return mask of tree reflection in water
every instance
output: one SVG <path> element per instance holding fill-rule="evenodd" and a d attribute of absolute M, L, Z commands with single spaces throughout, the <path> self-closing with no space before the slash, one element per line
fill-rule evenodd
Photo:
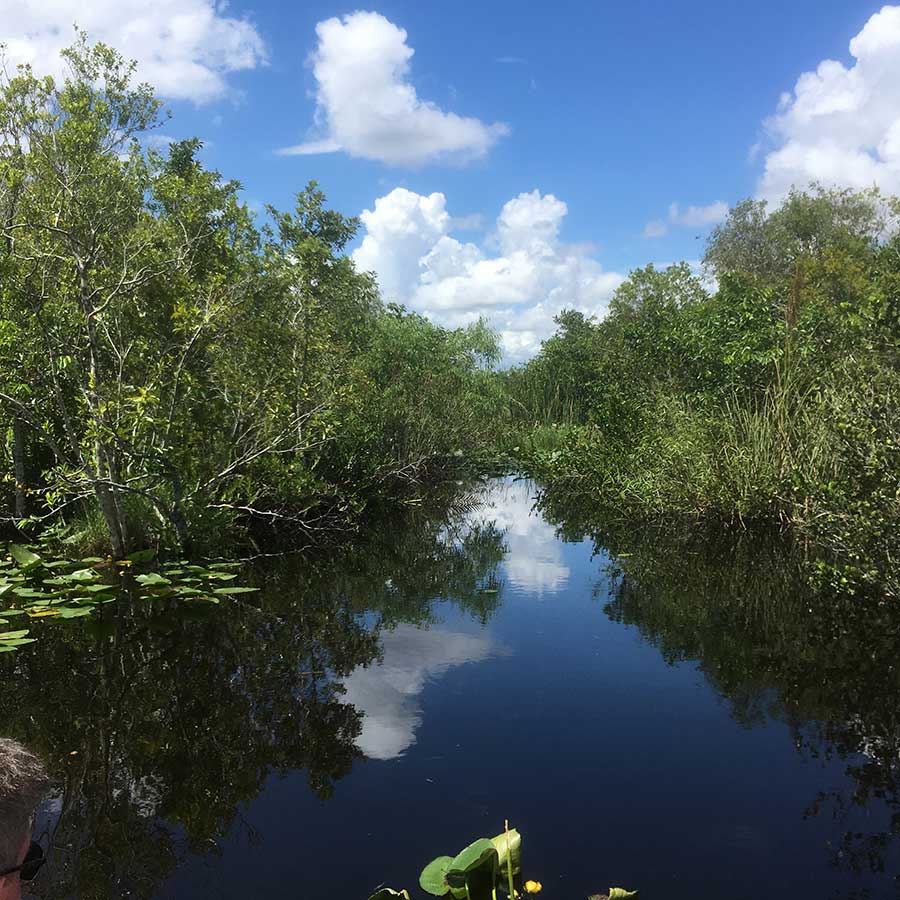
<path fill-rule="evenodd" d="M 362 713 L 345 700 L 342 679 L 379 659 L 381 632 L 401 622 L 427 623 L 431 598 L 448 597 L 485 622 L 500 600 L 496 568 L 503 554 L 503 535 L 496 528 L 465 526 L 470 497 L 455 495 L 442 506 L 392 524 L 391 534 L 380 533 L 328 557 L 289 557 L 261 562 L 249 576 L 264 589 L 252 602 L 200 608 L 127 600 L 105 606 L 98 618 L 45 628 L 40 641 L 0 662 L 6 688 L 0 701 L 4 733 L 22 740 L 48 760 L 61 785 L 44 823 L 52 845 L 49 864 L 34 885 L 35 897 L 152 897 L 189 853 L 217 853 L 217 839 L 233 828 L 244 828 L 252 841 L 252 828 L 241 820 L 241 806 L 257 796 L 269 776 L 305 769 L 311 790 L 326 798 L 359 757 Z"/>
<path fill-rule="evenodd" d="M 900 683 L 900 608 L 882 598 L 822 596 L 811 592 L 803 575 L 811 570 L 803 548 L 790 546 L 783 536 L 613 524 L 591 527 L 589 516 L 546 495 L 541 504 L 545 514 L 569 540 L 587 536 L 613 560 L 598 591 L 605 601 L 604 610 L 612 620 L 635 626 L 670 664 L 692 660 L 728 705 L 733 719 L 749 728 L 772 717 L 789 725 L 797 751 L 810 761 L 842 760 L 852 788 L 848 791 L 829 787 L 810 799 L 807 816 L 831 816 L 844 834 L 839 844 L 828 849 L 833 864 L 857 874 L 900 872 Z M 895 874 L 893 884 L 900 897 L 900 881 Z"/>

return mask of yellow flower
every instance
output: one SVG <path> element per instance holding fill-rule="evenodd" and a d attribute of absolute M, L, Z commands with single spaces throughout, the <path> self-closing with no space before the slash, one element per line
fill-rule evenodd
<path fill-rule="evenodd" d="M 539 893 L 542 889 L 542 884 L 539 882 L 531 880 L 527 880 L 524 885 L 525 891 L 530 894 L 535 894 Z"/>

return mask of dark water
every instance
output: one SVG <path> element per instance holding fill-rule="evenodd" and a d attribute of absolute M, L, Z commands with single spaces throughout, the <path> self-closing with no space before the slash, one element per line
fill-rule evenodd
<path fill-rule="evenodd" d="M 21 738 L 50 759 L 62 787 L 42 820 L 52 859 L 34 886 L 38 897 L 289 898 L 363 900 L 382 882 L 418 895 L 417 875 L 427 860 L 501 831 L 506 817 L 525 835 L 524 875 L 544 883 L 543 897 L 579 899 L 615 884 L 640 889 L 642 898 L 895 898 L 900 870 L 900 679 L 895 665 L 900 629 L 892 612 L 856 601 L 838 606 L 805 594 L 796 556 L 758 539 L 726 544 L 709 535 L 587 530 L 564 508 L 532 513 L 533 485 L 492 482 L 473 508 L 450 507 L 389 524 L 366 543 L 332 559 L 266 561 L 252 574 L 265 589 L 257 601 L 200 612 L 110 604 L 101 623 L 48 629 L 46 639 L 3 661 L 2 732 Z"/>

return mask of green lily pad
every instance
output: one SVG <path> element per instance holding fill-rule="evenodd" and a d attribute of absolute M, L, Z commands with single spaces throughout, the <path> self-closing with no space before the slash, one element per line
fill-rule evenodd
<path fill-rule="evenodd" d="M 448 893 L 449 887 L 446 881 L 446 874 L 453 862 L 452 858 L 448 856 L 442 856 L 433 860 L 425 867 L 420 875 L 419 882 L 421 889 L 434 896 L 443 896 Z"/>
<path fill-rule="evenodd" d="M 507 871 L 507 845 L 511 856 L 513 875 L 518 874 L 521 870 L 521 859 L 522 837 L 518 829 L 510 829 L 507 836 L 506 831 L 490 840 L 498 853 L 498 864 L 501 876 L 505 878 Z"/>
<path fill-rule="evenodd" d="M 156 550 L 151 548 L 130 553 L 127 559 L 134 563 L 141 563 L 151 561 L 156 555 Z"/>
<path fill-rule="evenodd" d="M 24 546 L 17 544 L 11 544 L 9 550 L 12 557 L 18 564 L 22 570 L 27 571 L 34 568 L 42 563 L 41 557 Z"/>
<path fill-rule="evenodd" d="M 59 616 L 63 619 L 71 619 L 90 615 L 92 611 L 90 607 L 80 606 L 74 607 L 66 606 L 59 609 Z"/>
<path fill-rule="evenodd" d="M 156 572 L 152 572 L 146 574 L 138 575 L 135 580 L 140 584 L 147 587 L 162 586 L 167 586 L 172 584 L 172 581 Z"/>
<path fill-rule="evenodd" d="M 95 570 L 91 569 L 81 569 L 60 577 L 71 583 L 86 583 L 96 580 L 99 576 Z"/>

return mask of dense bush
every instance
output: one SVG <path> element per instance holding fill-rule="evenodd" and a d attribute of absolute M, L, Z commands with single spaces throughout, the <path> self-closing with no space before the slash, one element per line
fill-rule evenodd
<path fill-rule="evenodd" d="M 877 194 L 827 191 L 814 187 L 807 193 L 795 192 L 773 213 L 760 201 L 746 201 L 710 236 L 703 279 L 683 264 L 660 271 L 651 266 L 634 272 L 614 296 L 608 317 L 599 322 L 568 312 L 537 358 L 504 379 L 511 392 L 509 420 L 517 430 L 529 421 L 543 428 L 548 417 L 534 398 L 564 398 L 569 424 L 554 447 L 540 449 L 517 433 L 505 440 L 521 448 L 525 465 L 546 478 L 550 489 L 589 498 L 610 515 L 638 517 L 705 517 L 731 524 L 776 523 L 799 529 L 826 553 L 817 575 L 845 591 L 869 584 L 892 595 L 900 592 L 898 517 L 900 499 L 900 365 L 898 309 L 900 302 L 900 239 L 897 235 L 898 204 Z"/>
<path fill-rule="evenodd" d="M 26 66 L 0 83 L 0 414 L 3 518 L 20 529 L 67 521 L 72 542 L 96 545 L 100 537 L 117 557 L 140 542 L 179 543 L 187 550 L 204 543 L 241 540 L 256 522 L 309 537 L 356 521 L 371 497 L 401 498 L 485 440 L 498 387 L 486 372 L 497 358 L 494 337 L 481 325 L 451 332 L 398 308 L 383 308 L 373 277 L 358 271 L 345 251 L 359 223 L 329 209 L 314 183 L 299 193 L 294 211 L 269 210 L 261 229 L 240 199 L 238 184 L 202 167 L 197 139 L 173 143 L 164 156 L 146 147 L 145 135 L 160 122 L 160 106 L 149 86 L 133 84 L 133 70 L 112 49 L 82 39 L 66 55 L 70 74 L 62 84 L 35 77 Z"/>

